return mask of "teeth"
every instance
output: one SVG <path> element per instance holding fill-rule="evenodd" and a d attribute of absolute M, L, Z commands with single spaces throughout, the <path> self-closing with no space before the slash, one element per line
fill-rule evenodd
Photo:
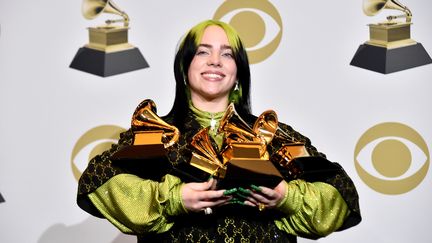
<path fill-rule="evenodd" d="M 223 76 L 218 74 L 210 73 L 207 73 L 205 74 L 202 75 L 209 78 L 223 78 Z"/>

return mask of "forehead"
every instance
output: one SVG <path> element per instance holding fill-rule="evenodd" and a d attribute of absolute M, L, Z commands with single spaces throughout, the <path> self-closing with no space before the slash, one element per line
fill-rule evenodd
<path fill-rule="evenodd" d="M 207 27 L 206 28 L 201 39 L 201 44 L 224 45 L 229 45 L 228 37 L 227 36 L 224 29 L 216 25 L 212 25 Z"/>

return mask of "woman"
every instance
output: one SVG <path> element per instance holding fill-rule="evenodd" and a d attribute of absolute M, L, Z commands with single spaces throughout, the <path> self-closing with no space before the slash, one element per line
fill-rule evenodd
<path fill-rule="evenodd" d="M 217 180 L 211 179 L 205 182 L 191 182 L 179 175 L 165 174 L 158 178 L 151 178 L 134 174 L 113 164 L 110 158 L 119 149 L 132 143 L 133 134 L 130 130 L 122 134 L 118 145 L 91 160 L 79 183 L 78 200 L 80 207 L 96 216 L 105 217 L 123 232 L 129 234 L 136 234 L 139 242 L 181 242 L 185 241 L 194 242 L 296 242 L 296 237 L 300 236 L 314 239 L 326 236 L 334 231 L 345 229 L 359 223 L 361 219 L 358 204 L 358 197 L 353 183 L 340 166 L 333 163 L 340 170 L 328 176 L 321 176 L 319 180 L 306 181 L 302 179 L 290 180 L 283 180 L 274 188 L 253 185 L 249 188 L 233 188 L 217 189 Z M 181 134 L 179 141 L 168 149 L 166 158 L 177 171 L 189 163 L 192 151 L 189 145 L 192 138 L 201 128 L 210 127 L 209 136 L 219 149 L 223 141 L 223 134 L 218 134 L 216 129 L 228 105 L 233 102 L 238 113 L 251 126 L 257 118 L 251 114 L 249 98 L 250 82 L 249 66 L 245 49 L 236 31 L 230 26 L 220 21 L 208 20 L 194 26 L 183 40 L 176 55 L 174 66 L 176 85 L 176 95 L 173 108 L 163 120 L 177 127 Z M 310 140 L 280 122 L 279 127 L 292 137 L 305 143 L 309 154 L 313 156 L 325 157 L 311 145 Z M 271 155 L 282 146 L 283 141 L 274 138 L 267 148 Z"/>

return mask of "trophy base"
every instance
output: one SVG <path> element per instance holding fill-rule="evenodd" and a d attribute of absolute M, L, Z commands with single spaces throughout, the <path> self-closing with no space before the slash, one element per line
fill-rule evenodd
<path fill-rule="evenodd" d="M 143 178 L 150 179 L 158 180 L 167 173 L 171 170 L 171 166 L 170 162 L 166 160 L 166 151 L 163 144 L 149 144 L 147 145 L 129 145 L 122 148 L 112 155 L 111 158 L 112 164 L 116 166 L 129 173 L 133 173 Z"/>
<path fill-rule="evenodd" d="M 416 44 L 397 48 L 389 49 L 367 44 L 360 45 L 353 58 L 350 65 L 385 74 L 391 73 L 408 69 L 432 63 L 432 60 L 422 45 L 423 44 L 417 42 Z"/>
<path fill-rule="evenodd" d="M 226 188 L 243 187 L 247 188 L 252 184 L 259 186 L 265 186 L 271 188 L 273 188 L 277 186 L 283 178 L 277 168 L 273 165 L 271 161 L 267 160 L 255 159 L 233 159 L 227 163 L 227 168 L 225 177 L 219 182 L 218 187 L 221 188 Z"/>
<path fill-rule="evenodd" d="M 75 69 L 82 71 L 103 77 L 105 77 L 123 73 L 145 68 L 150 67 L 137 47 L 129 49 L 115 52 L 109 52 L 109 53 L 85 47 L 79 49 L 69 67 Z"/>
<path fill-rule="evenodd" d="M 166 151 L 163 144 L 149 144 L 145 145 L 129 145 L 124 147 L 120 149 L 115 153 L 113 155 L 111 158 L 113 160 L 141 160 L 158 158 L 165 157 L 166 153 Z"/>

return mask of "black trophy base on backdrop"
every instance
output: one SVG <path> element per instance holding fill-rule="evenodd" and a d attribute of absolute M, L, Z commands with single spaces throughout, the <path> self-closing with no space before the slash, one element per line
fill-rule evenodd
<path fill-rule="evenodd" d="M 416 44 L 392 49 L 365 44 L 360 45 L 350 64 L 351 65 L 385 74 L 391 73 L 416 67 L 432 63 L 432 60 L 420 42 Z"/>
<path fill-rule="evenodd" d="M 104 77 L 110 76 L 123 73 L 145 68 L 150 67 L 137 47 L 129 49 L 115 52 L 106 52 L 93 49 L 85 47 L 81 47 L 78 51 L 69 67 L 72 68 L 93 74 Z"/>

